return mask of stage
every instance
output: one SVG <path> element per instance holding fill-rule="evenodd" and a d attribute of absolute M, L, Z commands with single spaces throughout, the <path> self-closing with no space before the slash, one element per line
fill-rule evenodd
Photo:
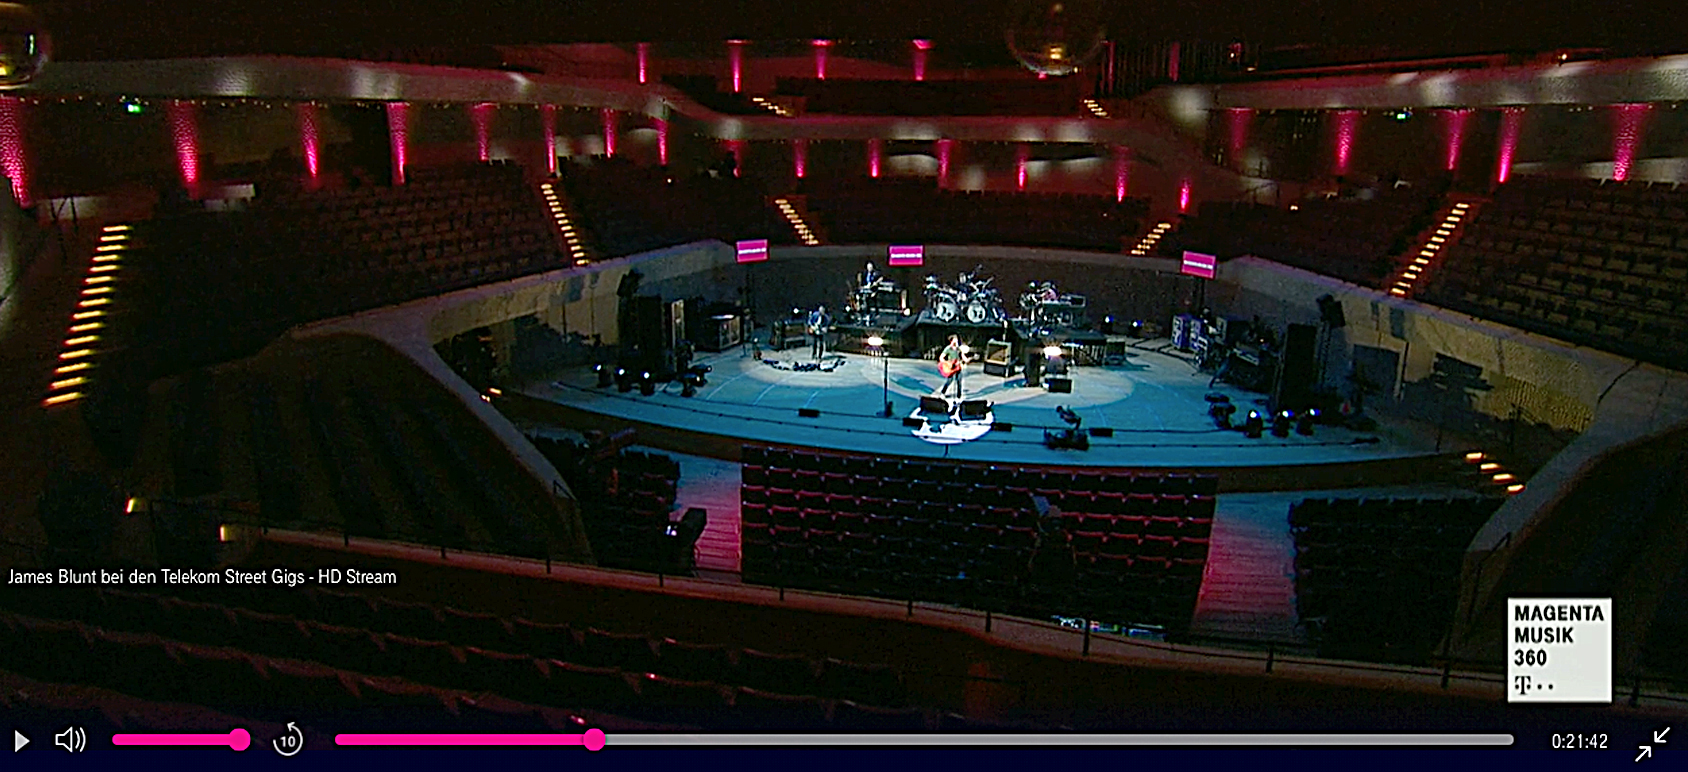
<path fill-rule="evenodd" d="M 1432 444 L 1386 422 L 1370 433 L 1322 425 L 1310 436 L 1248 438 L 1239 430 L 1218 430 L 1209 416 L 1205 396 L 1214 391 L 1230 396 L 1238 426 L 1251 408 L 1265 412 L 1265 396 L 1224 384 L 1208 389 L 1209 378 L 1162 339 L 1133 343 L 1123 365 L 1070 367 L 1072 393 L 1052 393 L 1026 385 L 1022 376 L 986 376 L 980 363 L 968 365 L 963 378 L 966 399 L 988 401 L 990 414 L 985 419 L 904 422 L 919 416 L 920 397 L 936 395 L 943 382 L 934 361 L 831 353 L 816 366 L 806 348 L 763 353 L 759 361 L 741 347 L 694 360 L 713 368 L 693 398 L 683 397 L 680 383 L 659 384 L 653 396 L 598 387 L 590 368 L 573 368 L 506 391 L 499 404 L 513 416 L 578 429 L 636 427 L 644 444 L 735 461 L 742 443 L 804 446 L 884 456 L 948 458 L 970 462 L 1211 470 L 1220 473 L 1222 490 L 1265 490 L 1421 483 L 1444 479 L 1446 466 Z M 1045 430 L 1059 433 L 1069 427 L 1056 412 L 1061 405 L 1081 417 L 1089 450 L 1059 450 L 1045 447 Z M 889 417 L 882 415 L 886 392 L 894 407 Z M 1245 481 L 1225 472 L 1252 469 Z"/>

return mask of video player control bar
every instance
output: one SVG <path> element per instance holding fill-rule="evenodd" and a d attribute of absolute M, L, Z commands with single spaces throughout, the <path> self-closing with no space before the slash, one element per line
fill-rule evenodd
<path fill-rule="evenodd" d="M 1021 746 L 1218 746 L 1235 747 L 1258 746 L 1325 746 L 1510 747 L 1516 742 L 1511 734 L 1008 734 L 661 734 L 616 732 L 608 742 L 615 746 Z"/>

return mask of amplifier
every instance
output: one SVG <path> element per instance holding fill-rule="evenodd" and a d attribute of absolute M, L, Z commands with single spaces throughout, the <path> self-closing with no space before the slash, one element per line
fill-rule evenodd
<path fill-rule="evenodd" d="M 699 350 L 713 352 L 721 352 L 739 344 L 742 339 L 742 322 L 740 317 L 733 314 L 709 317 L 697 333 L 698 339 L 694 343 Z"/>

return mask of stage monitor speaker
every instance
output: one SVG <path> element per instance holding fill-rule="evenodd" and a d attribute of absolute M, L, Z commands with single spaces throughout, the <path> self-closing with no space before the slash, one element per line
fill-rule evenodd
<path fill-rule="evenodd" d="M 1093 427 L 1089 429 L 1090 436 L 1101 438 L 1110 438 L 1114 436 L 1114 429 L 1110 427 Z"/>
<path fill-rule="evenodd" d="M 927 395 L 920 398 L 920 411 L 924 413 L 933 413 L 947 415 L 950 413 L 950 404 L 946 398 Z"/>
<path fill-rule="evenodd" d="M 1317 301 L 1322 321 L 1332 330 L 1344 328 L 1346 324 L 1345 316 L 1342 303 L 1329 294 L 1318 297 Z"/>
<path fill-rule="evenodd" d="M 991 426 L 991 430 L 1001 432 L 1012 432 L 1014 428 L 1014 425 L 1010 423 L 1000 422 L 993 422 Z"/>
<path fill-rule="evenodd" d="M 1050 393 L 1071 393 L 1072 389 L 1072 379 L 1065 377 L 1052 377 L 1044 380 L 1044 384 Z"/>
<path fill-rule="evenodd" d="M 987 400 L 979 399 L 963 401 L 960 406 L 960 416 L 964 419 L 977 419 L 985 417 L 990 411 L 990 404 Z"/>
<path fill-rule="evenodd" d="M 902 424 L 906 427 L 918 429 L 923 428 L 926 424 L 925 419 L 915 416 L 910 416 L 902 418 Z"/>
<path fill-rule="evenodd" d="M 818 409 L 810 408 L 799 408 L 798 413 L 800 417 L 809 418 L 817 418 L 821 415 Z"/>
<path fill-rule="evenodd" d="M 1312 406 L 1318 367 L 1317 352 L 1318 329 L 1312 325 L 1290 324 L 1287 332 L 1271 404 L 1274 412 L 1286 410 L 1299 411 Z"/>

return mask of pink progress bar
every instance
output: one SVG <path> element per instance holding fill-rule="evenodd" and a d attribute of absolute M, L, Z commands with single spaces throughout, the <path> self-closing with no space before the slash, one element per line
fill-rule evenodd
<path fill-rule="evenodd" d="M 226 746 L 236 751 L 245 751 L 250 745 L 250 735 L 245 729 L 236 728 L 225 734 L 114 734 L 111 742 L 118 746 Z"/>
<path fill-rule="evenodd" d="M 580 734 L 455 734 L 451 733 L 431 734 L 339 734 L 334 738 L 338 746 L 569 746 L 580 745 L 591 751 L 599 751 L 606 745 L 606 738 L 601 730 L 594 728 Z"/>

